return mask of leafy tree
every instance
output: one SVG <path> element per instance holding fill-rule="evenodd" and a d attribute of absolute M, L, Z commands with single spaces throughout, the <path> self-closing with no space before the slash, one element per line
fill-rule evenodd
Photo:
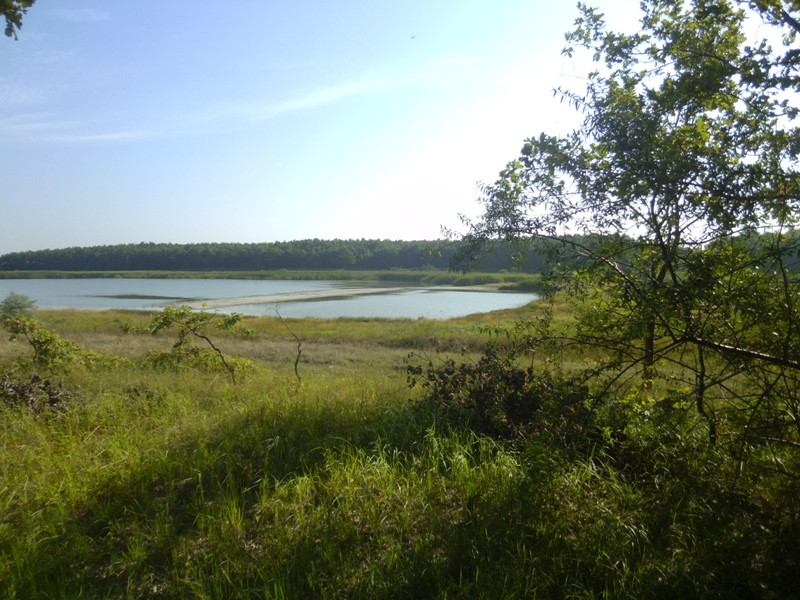
<path fill-rule="evenodd" d="M 795 447 L 800 439 L 798 391 L 800 387 L 800 283 L 786 267 L 786 258 L 798 249 L 792 229 L 797 220 L 800 195 L 798 107 L 792 95 L 798 88 L 797 5 L 771 0 L 738 3 L 725 0 L 643 0 L 641 30 L 631 34 L 608 31 L 602 14 L 584 4 L 567 41 L 566 56 L 588 51 L 596 65 L 582 91 L 556 90 L 584 116 L 581 125 L 563 138 L 545 134 L 526 140 L 519 157 L 509 163 L 494 184 L 483 186 L 484 215 L 470 226 L 454 264 L 463 267 L 493 240 L 546 247 L 551 256 L 553 289 L 568 290 L 578 309 L 575 333 L 552 336 L 545 323 L 533 342 L 556 338 L 559 346 L 575 343 L 606 359 L 593 374 L 606 374 L 608 389 L 636 384 L 646 393 L 660 375 L 707 420 L 710 441 L 717 441 L 720 427 L 733 428 L 741 451 L 757 443 Z M 753 18 L 763 18 L 771 27 L 757 29 L 777 36 L 779 46 L 745 35 Z"/>
<path fill-rule="evenodd" d="M 25 295 L 16 293 L 12 291 L 8 293 L 0 304 L 0 320 L 3 320 L 18 317 L 30 317 L 32 312 L 35 307 L 35 301 Z"/>
<path fill-rule="evenodd" d="M 35 2 L 35 0 L 4 0 L 0 6 L 0 11 L 5 19 L 6 23 L 5 32 L 6 36 L 18 39 L 17 33 L 22 25 L 22 17 Z"/>
<path fill-rule="evenodd" d="M 223 315 L 201 311 L 195 311 L 186 306 L 176 307 L 170 306 L 161 311 L 153 314 L 148 324 L 144 327 L 135 327 L 130 324 L 123 325 L 123 331 L 127 333 L 148 333 L 154 336 L 165 330 L 177 330 L 178 336 L 169 354 L 157 353 L 150 357 L 157 363 L 168 363 L 176 365 L 182 362 L 201 364 L 205 362 L 205 355 L 192 339 L 199 339 L 205 342 L 235 383 L 237 367 L 242 368 L 243 364 L 225 356 L 219 346 L 209 337 L 208 328 L 238 332 L 248 336 L 253 330 L 241 327 L 242 314 L 234 313 Z"/>

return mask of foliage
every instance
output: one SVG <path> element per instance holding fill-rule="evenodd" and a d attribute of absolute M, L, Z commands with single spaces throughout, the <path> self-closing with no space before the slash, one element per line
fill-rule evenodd
<path fill-rule="evenodd" d="M 168 306 L 161 311 L 153 314 L 148 325 L 136 327 L 127 322 L 123 327 L 125 333 L 148 333 L 154 336 L 164 330 L 177 329 L 178 336 L 169 354 L 152 350 L 147 360 L 152 364 L 163 367 L 183 365 L 198 368 L 207 369 L 212 363 L 211 357 L 215 357 L 228 373 L 232 381 L 236 382 L 236 373 L 246 367 L 246 362 L 233 360 L 226 357 L 220 348 L 208 335 L 208 329 L 212 328 L 222 331 L 229 331 L 249 335 L 252 331 L 241 326 L 242 317 L 239 313 L 223 314 L 209 313 L 205 311 L 196 311 L 187 306 L 178 307 Z M 209 346 L 210 350 L 204 351 L 194 344 L 194 338 L 202 340 Z"/>
<path fill-rule="evenodd" d="M 145 243 L 16 252 L 0 256 L 0 271 L 50 270 L 71 271 L 155 271 L 240 270 L 244 271 L 289 269 L 300 270 L 319 270 L 342 269 L 359 271 L 401 269 L 423 271 L 433 269 L 446 270 L 454 249 L 438 241 L 344 240 L 308 240 L 252 244 L 230 243 L 186 244 L 161 244 Z M 482 270 L 490 271 L 509 270 L 513 268 L 512 249 L 500 245 L 481 261 Z M 528 272 L 537 272 L 543 269 L 543 256 L 532 251 L 526 254 Z"/>
<path fill-rule="evenodd" d="M 16 293 L 12 291 L 8 293 L 0 304 L 0 320 L 18 317 L 31 317 L 33 309 L 35 308 L 35 301 L 25 295 Z"/>
<path fill-rule="evenodd" d="M 438 417 L 458 428 L 465 427 L 477 433 L 501 439 L 525 440 L 536 434 L 546 433 L 563 440 L 569 439 L 577 444 L 585 438 L 592 421 L 588 389 L 574 380 L 546 373 L 539 373 L 532 367 L 520 368 L 517 364 L 515 352 L 490 343 L 477 361 L 463 361 L 457 364 L 454 359 L 447 359 L 437 366 L 430 357 L 422 364 L 407 364 L 408 383 L 411 387 L 420 386 L 426 391 L 420 406 L 431 406 Z"/>
<path fill-rule="evenodd" d="M 180 368 L 187 368 L 208 373 L 219 371 L 227 374 L 234 381 L 239 377 L 253 373 L 254 367 L 252 362 L 246 359 L 235 357 L 225 356 L 223 361 L 217 351 L 199 347 L 193 344 L 183 344 L 174 347 L 169 351 L 164 351 L 154 348 L 150 349 L 143 359 L 144 364 L 159 370 L 176 370 Z"/>
<path fill-rule="evenodd" d="M 0 8 L 0 13 L 6 20 L 5 33 L 6 37 L 14 37 L 15 40 L 18 39 L 17 33 L 22 25 L 22 17 L 35 2 L 35 0 L 4 0 Z"/>
<path fill-rule="evenodd" d="M 24 337 L 33 350 L 32 365 L 36 368 L 43 368 L 52 372 L 67 372 L 70 368 L 78 366 L 92 368 L 100 366 L 108 366 L 118 363 L 121 359 L 111 356 L 105 356 L 84 348 L 43 327 L 41 323 L 31 318 L 25 317 L 16 317 L 3 320 L 2 325 L 11 335 L 10 340 L 14 341 Z"/>
<path fill-rule="evenodd" d="M 291 375 L 265 368 L 235 386 L 215 373 L 151 371 L 134 360 L 81 380 L 81 400 L 53 419 L 37 418 L 25 410 L 0 410 L 0 506 L 0 587 L 8 598 L 280 598 L 401 598 L 405 597 L 500 598 L 794 598 L 799 544 L 796 495 L 780 489 L 770 471 L 749 474 L 743 486 L 731 486 L 731 457 L 706 445 L 695 421 L 665 420 L 661 427 L 642 413 L 627 426 L 627 435 L 594 452 L 570 452 L 572 440 L 542 431 L 511 443 L 431 421 L 429 413 L 408 404 L 408 390 L 392 362 L 365 365 L 344 375 L 339 368 L 352 358 L 338 348 L 338 362 L 315 370 L 298 390 Z M 117 313 L 106 313 L 102 336 L 116 330 Z M 373 355 L 387 352 L 368 338 L 362 346 Z M 84 322 L 86 329 L 97 332 L 97 322 Z"/>
<path fill-rule="evenodd" d="M 791 451 L 800 441 L 796 390 L 800 388 L 800 309 L 797 302 L 800 284 L 786 264 L 798 251 L 797 236 L 792 229 L 798 218 L 800 129 L 795 125 L 798 51 L 791 14 L 798 10 L 780 2 L 754 3 L 750 11 L 726 0 L 645 0 L 640 31 L 630 34 L 608 31 L 601 13 L 583 5 L 564 55 L 587 52 L 597 65 L 582 92 L 559 90 L 560 96 L 583 114 L 583 124 L 565 137 L 543 135 L 526 140 L 519 158 L 509 163 L 495 183 L 483 187 L 484 213 L 464 237 L 465 246 L 455 259 L 462 266 L 492 239 L 535 244 L 551 254 L 550 290 L 568 293 L 574 304 L 578 320 L 572 332 L 538 338 L 562 348 L 577 344 L 596 355 L 595 386 L 624 397 L 632 384 L 646 390 L 661 381 L 682 392 L 682 398 L 704 419 L 711 444 L 724 439 L 732 449 L 777 444 Z M 784 50 L 774 49 L 767 39 L 746 38 L 748 16 L 765 16 L 783 36 Z"/>
<path fill-rule="evenodd" d="M 247 319 L 258 337 L 231 341 L 239 355 L 259 364 L 251 376 L 232 382 L 218 375 L 220 360 L 209 350 L 217 370 L 155 370 L 135 359 L 90 372 L 72 369 L 59 378 L 64 390 L 80 390 L 80 402 L 65 402 L 54 418 L 42 418 L 26 409 L 0 407 L 0 587 L 7 598 L 280 598 L 426 597 L 479 598 L 794 598 L 800 548 L 799 460 L 779 447 L 749 446 L 764 468 L 745 470 L 723 444 L 709 448 L 696 411 L 686 407 L 677 388 L 666 401 L 657 385 L 613 402 L 569 385 L 549 396 L 544 388 L 524 438 L 502 425 L 495 438 L 469 430 L 464 419 L 447 417 L 440 406 L 410 404 L 406 378 L 396 366 L 411 351 L 437 357 L 443 367 L 455 348 L 480 349 L 488 339 L 477 321 L 286 320 L 304 341 L 304 384 L 297 387 L 289 359 L 294 343 L 278 318 Z M 40 311 L 45 324 L 93 349 L 116 347 L 133 357 L 145 353 L 150 341 L 120 336 L 119 321 L 128 317 L 143 328 L 148 316 L 118 312 Z M 495 364 L 482 367 L 483 373 L 508 373 L 509 390 L 517 379 L 501 348 L 526 349 L 512 319 L 532 313 L 530 308 L 484 316 L 480 322 L 510 329 L 510 339 L 489 338 L 497 351 Z M 570 382 L 572 378 L 519 354 L 537 369 L 528 381 Z M 564 366 L 581 363 L 577 348 L 565 348 Z M 557 312 L 555 329 L 568 328 L 571 317 Z M 481 357 L 452 356 L 476 370 Z M 281 347 L 273 356 L 263 354 L 270 344 Z M 473 378 L 474 390 L 489 390 Z"/>

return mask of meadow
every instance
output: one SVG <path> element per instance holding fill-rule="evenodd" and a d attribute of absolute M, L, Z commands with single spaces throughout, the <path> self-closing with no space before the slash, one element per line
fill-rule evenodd
<path fill-rule="evenodd" d="M 537 409 L 536 426 L 512 436 L 494 435 L 463 425 L 429 400 L 431 386 L 409 384 L 409 366 L 478 365 L 488 342 L 504 343 L 505 337 L 486 333 L 537 314 L 536 304 L 520 309 L 446 321 L 412 320 L 246 318 L 249 336 L 217 329 L 207 334 L 236 367 L 235 383 L 209 352 L 174 357 L 175 330 L 134 334 L 151 326 L 147 314 L 119 311 L 36 311 L 42 329 L 57 334 L 64 360 L 38 361 L 26 339 L 0 340 L 3 405 L 0 409 L 0 594 L 5 598 L 550 598 L 796 597 L 800 531 L 796 505 L 797 480 L 776 465 L 774 472 L 744 468 L 723 446 L 710 447 L 698 419 L 679 407 L 628 411 L 622 426 L 618 410 L 593 411 L 555 396 Z M 560 370 L 595 359 L 577 353 L 561 357 Z M 547 370 L 550 358 L 522 357 L 534 369 Z M 556 305 L 556 320 L 569 327 L 567 307 Z"/>

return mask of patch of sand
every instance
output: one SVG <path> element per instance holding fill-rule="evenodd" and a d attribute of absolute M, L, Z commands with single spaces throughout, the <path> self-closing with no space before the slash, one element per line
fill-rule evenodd
<path fill-rule="evenodd" d="M 313 300 L 326 298 L 349 297 L 357 295 L 363 295 L 385 293 L 401 290 L 413 289 L 415 288 L 387 288 L 342 288 L 331 290 L 322 290 L 302 292 L 294 292 L 266 295 L 261 295 L 211 299 L 189 303 L 185 306 L 196 309 L 207 308 L 211 309 L 254 304 L 269 304 L 285 302 Z"/>
<path fill-rule="evenodd" d="M 444 286 L 422 287 L 391 287 L 369 288 L 340 288 L 336 289 L 249 296 L 210 299 L 202 301 L 191 302 L 185 305 L 195 309 L 213 309 L 254 304 L 273 304 L 288 302 L 335 298 L 345 298 L 360 295 L 366 295 L 415 290 L 454 291 L 497 291 L 498 284 L 490 284 L 478 286 Z"/>

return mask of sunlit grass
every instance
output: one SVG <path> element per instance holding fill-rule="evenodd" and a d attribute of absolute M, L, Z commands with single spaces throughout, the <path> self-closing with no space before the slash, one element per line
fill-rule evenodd
<path fill-rule="evenodd" d="M 128 312 L 39 311 L 45 326 L 98 352 L 124 354 L 129 360 L 109 369 L 79 368 L 49 375 L 73 395 L 65 409 L 34 414 L 22 408 L 0 408 L 0 589 L 4 598 L 590 598 L 757 597 L 764 586 L 791 594 L 797 562 L 796 510 L 786 503 L 792 490 L 771 485 L 770 475 L 738 472 L 724 449 L 709 447 L 701 420 L 687 411 L 680 419 L 649 406 L 627 413 L 625 431 L 612 431 L 614 406 L 585 440 L 557 442 L 545 432 L 519 446 L 447 427 L 433 409 L 410 401 L 423 392 L 407 387 L 404 365 L 410 352 L 441 362 L 451 356 L 470 360 L 489 338 L 482 328 L 536 315 L 536 306 L 450 321 L 246 318 L 252 337 L 215 334 L 226 353 L 253 361 L 254 370 L 232 384 L 224 372 L 191 368 L 152 369 L 140 360 L 152 345 L 169 350 L 172 335 L 123 335 L 119 329 L 126 320 L 142 325 L 148 315 Z M 24 342 L 0 342 L 3 370 L 21 374 L 30 351 Z M 598 358 L 577 353 L 561 357 L 576 368 Z M 555 311 L 559 326 L 569 326 L 564 305 Z M 298 375 L 293 368 L 299 346 L 294 334 L 302 341 Z"/>

